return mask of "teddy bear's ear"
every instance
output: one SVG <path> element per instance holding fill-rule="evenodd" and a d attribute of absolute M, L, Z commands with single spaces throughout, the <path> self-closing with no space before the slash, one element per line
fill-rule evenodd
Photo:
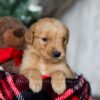
<path fill-rule="evenodd" d="M 15 29 L 13 32 L 14 36 L 19 37 L 17 38 L 22 38 L 24 36 L 25 32 L 25 30 L 20 28 L 19 29 Z"/>
<path fill-rule="evenodd" d="M 34 31 L 33 33 L 32 28 L 30 28 L 26 31 L 25 35 L 25 39 L 26 43 L 31 44 L 33 43 L 33 39 L 34 39 L 33 35 Z"/>

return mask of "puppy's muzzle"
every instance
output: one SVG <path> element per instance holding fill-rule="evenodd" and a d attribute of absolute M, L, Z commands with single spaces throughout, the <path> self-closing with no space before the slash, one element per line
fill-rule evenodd
<path fill-rule="evenodd" d="M 52 57 L 55 58 L 59 58 L 61 56 L 61 52 L 57 51 L 53 51 L 52 53 Z"/>

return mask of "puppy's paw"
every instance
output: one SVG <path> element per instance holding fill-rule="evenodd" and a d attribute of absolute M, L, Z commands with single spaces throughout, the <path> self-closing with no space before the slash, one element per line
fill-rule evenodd
<path fill-rule="evenodd" d="M 55 92 L 59 95 L 63 93 L 66 89 L 66 87 L 65 80 L 52 80 L 51 84 L 52 82 L 52 87 Z"/>
<path fill-rule="evenodd" d="M 66 89 L 66 81 L 63 73 L 59 72 L 56 72 L 52 74 L 52 78 L 51 82 L 53 90 L 59 95 L 63 93 Z"/>
<path fill-rule="evenodd" d="M 37 93 L 41 91 L 42 87 L 42 79 L 40 78 L 36 78 L 38 79 L 30 79 L 29 82 L 29 86 L 35 94 L 36 93 Z"/>
<path fill-rule="evenodd" d="M 20 70 L 20 73 L 24 75 L 25 75 L 25 77 L 29 80 L 29 84 L 30 90 L 31 88 L 34 93 L 39 93 L 37 92 L 41 91 L 42 87 L 42 80 L 40 72 L 38 70 L 31 68 L 28 69 Z"/>

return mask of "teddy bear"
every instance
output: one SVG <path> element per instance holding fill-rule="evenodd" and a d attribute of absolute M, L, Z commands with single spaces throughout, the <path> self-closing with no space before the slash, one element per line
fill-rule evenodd
<path fill-rule="evenodd" d="M 4 69 L 10 72 L 16 72 L 17 67 L 14 67 L 19 65 L 14 63 L 17 61 L 17 63 L 21 61 L 18 61 L 19 58 L 21 58 L 23 49 L 24 49 L 25 45 L 24 35 L 27 29 L 28 28 L 17 19 L 15 17 L 7 16 L 3 16 L 5 17 L 0 17 L 0 59 L 1 57 L 0 62 L 0 66 L 3 66 Z"/>
<path fill-rule="evenodd" d="M 27 27 L 20 22 L 20 21 L 13 17 L 7 16 L 3 17 L 1 17 L 0 20 L 0 48 L 5 47 L 11 46 L 16 47 L 20 47 L 21 45 L 21 48 L 24 42 L 24 35 L 27 28 Z"/>

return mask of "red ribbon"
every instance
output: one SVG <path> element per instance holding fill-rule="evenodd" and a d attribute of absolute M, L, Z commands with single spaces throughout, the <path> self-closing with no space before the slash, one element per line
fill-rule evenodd
<path fill-rule="evenodd" d="M 18 66 L 21 62 L 23 51 L 21 50 L 19 50 L 15 48 L 0 48 L 0 64 L 6 62 L 10 60 L 14 60 L 15 62 L 15 66 Z"/>

